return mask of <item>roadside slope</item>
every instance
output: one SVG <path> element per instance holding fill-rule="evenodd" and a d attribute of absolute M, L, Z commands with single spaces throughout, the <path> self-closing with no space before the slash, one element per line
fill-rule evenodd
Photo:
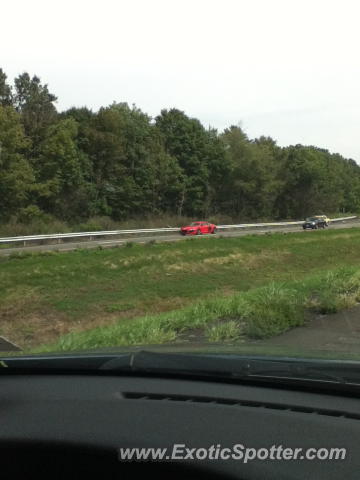
<path fill-rule="evenodd" d="M 53 344 L 60 336 L 99 327 L 107 327 L 136 318 L 180 310 L 186 307 L 214 297 L 224 299 L 236 294 L 268 285 L 273 282 L 281 282 L 286 287 L 291 283 L 322 272 L 360 265 L 360 229 L 334 230 L 292 234 L 277 233 L 260 236 L 255 235 L 238 238 L 205 238 L 200 241 L 195 239 L 182 242 L 137 245 L 130 243 L 127 247 L 102 250 L 79 250 L 65 254 L 47 253 L 0 258 L 0 334 L 26 349 L 45 344 Z"/>

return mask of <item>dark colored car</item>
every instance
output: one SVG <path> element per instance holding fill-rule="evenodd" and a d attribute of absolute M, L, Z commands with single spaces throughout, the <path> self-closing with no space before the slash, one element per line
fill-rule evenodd
<path fill-rule="evenodd" d="M 316 217 L 310 217 L 306 219 L 306 220 L 303 224 L 303 229 L 313 229 L 324 228 L 328 225 L 326 225 L 326 221 L 322 218 Z"/>
<path fill-rule="evenodd" d="M 189 225 L 187 226 L 181 227 L 181 234 L 184 235 L 198 235 L 210 233 L 212 234 L 216 233 L 217 227 L 213 224 L 208 222 L 202 221 L 196 221 L 198 222 L 193 222 Z"/>

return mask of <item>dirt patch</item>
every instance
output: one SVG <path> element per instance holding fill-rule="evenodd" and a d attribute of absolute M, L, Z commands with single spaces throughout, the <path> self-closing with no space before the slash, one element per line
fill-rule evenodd
<path fill-rule="evenodd" d="M 264 345 L 294 347 L 294 349 L 317 350 L 360 354 L 360 304 L 350 309 L 333 314 L 323 315 L 315 315 L 309 320 L 305 326 L 295 328 L 275 337 L 253 343 Z"/>
<path fill-rule="evenodd" d="M 217 344 L 226 345 L 237 345 L 240 343 L 244 345 L 258 347 L 278 347 L 296 351 L 333 352 L 360 355 L 360 304 L 350 309 L 333 314 L 321 315 L 309 315 L 307 323 L 301 327 L 294 328 L 282 334 L 263 340 L 251 340 L 244 337 L 233 341 L 223 341 Z M 199 345 L 209 345 L 209 341 L 204 332 L 204 328 L 188 329 L 179 335 L 175 343 L 179 343 Z"/>
<path fill-rule="evenodd" d="M 189 329 L 184 332 L 177 335 L 177 337 L 176 341 L 171 343 L 181 343 L 185 342 L 186 343 L 207 344 L 208 340 L 205 335 L 204 330 L 203 328 L 195 328 L 193 329 Z"/>
<path fill-rule="evenodd" d="M 1 324 L 1 334 L 15 343 L 21 348 L 33 346 L 46 341 L 67 332 L 70 326 L 68 324 L 65 317 L 58 314 L 54 314 L 49 312 L 44 312 L 43 314 L 35 313 L 24 314 L 5 321 L 3 320 Z"/>

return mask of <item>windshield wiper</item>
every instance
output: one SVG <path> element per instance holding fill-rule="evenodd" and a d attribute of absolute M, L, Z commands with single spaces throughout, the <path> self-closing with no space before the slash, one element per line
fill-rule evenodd
<path fill-rule="evenodd" d="M 342 389 L 360 392 L 360 362 L 348 361 L 305 359 L 290 358 L 286 357 L 246 356 L 231 354 L 179 354 L 139 351 L 134 353 L 114 354 L 88 354 L 78 355 L 11 357 L 0 359 L 0 374 L 19 372 L 30 373 L 50 372 L 55 373 L 69 373 L 82 372 L 105 374 L 128 374 L 206 378 L 243 382 L 257 382 L 275 385 L 313 386 Z"/>
<path fill-rule="evenodd" d="M 130 366 L 132 372 L 149 372 L 174 373 L 186 375 L 200 375 L 233 379 L 307 380 L 342 384 L 354 383 L 360 385 L 360 362 L 351 362 L 295 359 L 289 358 L 244 356 L 231 354 L 162 354 L 144 351 L 132 354 Z M 105 362 L 99 369 L 103 370 L 116 370 L 124 368 L 123 359 L 114 358 Z"/>

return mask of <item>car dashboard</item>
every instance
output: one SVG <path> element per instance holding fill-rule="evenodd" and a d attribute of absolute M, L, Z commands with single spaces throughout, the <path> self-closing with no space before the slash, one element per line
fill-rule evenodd
<path fill-rule="evenodd" d="M 313 392 L 193 379 L 109 374 L 37 374 L 8 374 L 0 376 L 0 457 L 3 479 L 12 474 L 16 478 L 83 478 L 97 474 L 104 478 L 127 478 L 135 474 L 153 474 L 160 478 L 222 478 L 255 479 L 320 479 L 357 478 L 360 465 L 357 448 L 360 441 L 360 404 L 357 398 Z M 346 449 L 346 458 L 342 460 L 322 461 L 253 460 L 246 463 L 240 460 L 206 460 L 188 459 L 169 461 L 119 461 L 119 448 L 171 448 L 175 445 L 184 445 L 190 448 L 206 448 L 212 445 L 231 447 L 238 444 L 254 448 L 269 448 L 273 445 L 295 448 L 324 448 L 341 447 Z"/>

